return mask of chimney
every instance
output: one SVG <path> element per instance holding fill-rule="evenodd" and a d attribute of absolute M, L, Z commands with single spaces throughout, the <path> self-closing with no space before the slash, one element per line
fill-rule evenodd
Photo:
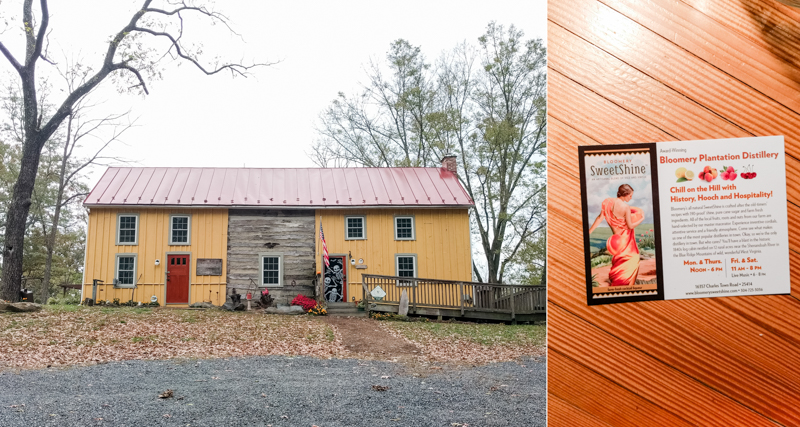
<path fill-rule="evenodd" d="M 446 155 L 441 159 L 442 167 L 445 169 L 457 175 L 457 160 L 456 162 L 457 157 L 454 155 Z"/>

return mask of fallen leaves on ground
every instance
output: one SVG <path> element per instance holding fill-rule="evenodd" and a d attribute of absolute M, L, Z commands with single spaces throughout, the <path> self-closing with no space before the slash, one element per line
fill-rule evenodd
<path fill-rule="evenodd" d="M 390 386 L 372 385 L 372 389 L 375 391 L 386 391 L 390 389 Z"/>
<path fill-rule="evenodd" d="M 159 395 L 158 397 L 162 399 L 170 398 L 173 397 L 174 393 L 173 390 L 169 389 L 164 392 L 160 394 Z"/>
<path fill-rule="evenodd" d="M 258 312 L 237 312 L 160 309 L 86 307 L 61 308 L 49 306 L 44 310 L 34 313 L 5 313 L 0 315 L 0 370 L 11 368 L 24 369 L 138 359 L 143 360 L 228 357 L 266 355 L 301 355 L 326 358 L 354 356 L 343 344 L 342 332 L 348 334 L 347 341 L 363 339 L 373 348 L 380 340 L 373 334 L 382 332 L 411 344 L 415 350 L 406 357 L 421 362 L 431 362 L 481 364 L 515 360 L 523 356 L 544 355 L 544 326 L 510 326 L 501 324 L 389 322 L 360 319 L 346 319 L 353 322 L 371 322 L 370 328 L 349 326 L 345 332 L 317 317 L 269 315 Z M 397 355 L 376 352 L 375 357 L 396 361 Z"/>
<path fill-rule="evenodd" d="M 545 325 L 520 325 L 457 323 L 392 322 L 379 321 L 381 328 L 393 336 L 417 344 L 421 351 L 421 358 L 426 361 L 436 362 L 480 364 L 513 361 L 525 356 L 541 356 L 545 354 L 545 345 L 544 341 Z"/>
<path fill-rule="evenodd" d="M 84 307 L 78 307 L 70 310 L 48 309 L 34 313 L 7 313 L 0 315 L 0 368 L 36 368 L 137 359 L 148 360 L 178 358 L 198 358 L 266 355 L 304 355 L 320 357 L 338 356 L 344 351 L 332 328 L 316 319 L 303 316 L 266 315 L 254 312 L 191 311 L 186 310 Z"/>

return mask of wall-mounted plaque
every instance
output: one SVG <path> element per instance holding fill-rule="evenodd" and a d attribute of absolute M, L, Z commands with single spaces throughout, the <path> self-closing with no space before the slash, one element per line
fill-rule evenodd
<path fill-rule="evenodd" d="M 201 276 L 222 276 L 222 259 L 197 259 L 196 264 L 196 275 Z"/>

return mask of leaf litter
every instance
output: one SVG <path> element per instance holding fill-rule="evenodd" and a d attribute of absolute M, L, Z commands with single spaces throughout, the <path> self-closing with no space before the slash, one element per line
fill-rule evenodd
<path fill-rule="evenodd" d="M 344 353 L 340 342 L 330 340 L 331 330 L 329 326 L 310 317 L 296 316 L 265 315 L 260 313 L 231 313 L 219 311 L 150 310 L 82 308 L 76 311 L 45 310 L 33 313 L 0 314 L 0 369 L 24 369 L 81 364 L 92 364 L 126 360 L 148 360 L 182 358 L 205 358 L 268 355 L 304 355 L 325 358 L 334 357 Z"/>
<path fill-rule="evenodd" d="M 0 315 L 0 369 L 32 369 L 128 360 L 195 359 L 271 355 L 299 355 L 323 358 L 346 358 L 398 360 L 398 349 L 406 350 L 402 361 L 423 363 L 431 369 L 442 369 L 429 363 L 463 364 L 476 365 L 517 360 L 522 357 L 544 355 L 544 343 L 529 339 L 514 340 L 495 338 L 477 340 L 469 336 L 473 333 L 486 335 L 486 325 L 472 324 L 458 324 L 459 333 L 434 332 L 424 323 L 387 322 L 364 319 L 341 319 L 331 322 L 319 317 L 268 315 L 258 312 L 225 312 L 217 310 L 195 311 L 168 309 L 145 309 L 82 307 L 75 310 L 48 309 L 33 313 L 9 313 Z M 353 341 L 359 346 L 369 347 L 369 354 L 353 350 Z M 386 349 L 388 343 L 399 348 L 378 353 L 377 348 Z M 491 325 L 490 335 L 501 329 L 505 325 Z"/>

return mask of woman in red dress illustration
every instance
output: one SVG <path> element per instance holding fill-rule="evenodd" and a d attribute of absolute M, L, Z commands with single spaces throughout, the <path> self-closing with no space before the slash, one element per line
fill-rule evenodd
<path fill-rule="evenodd" d="M 604 218 L 614 234 L 607 240 L 606 249 L 612 256 L 612 264 L 609 274 L 610 286 L 627 286 L 635 284 L 638 275 L 640 258 L 635 236 L 635 227 L 642 223 L 644 219 L 643 212 L 640 208 L 633 207 L 628 205 L 633 196 L 633 189 L 629 184 L 624 184 L 619 187 L 616 198 L 607 198 L 602 202 L 601 211 L 589 230 L 590 235 Z"/>

